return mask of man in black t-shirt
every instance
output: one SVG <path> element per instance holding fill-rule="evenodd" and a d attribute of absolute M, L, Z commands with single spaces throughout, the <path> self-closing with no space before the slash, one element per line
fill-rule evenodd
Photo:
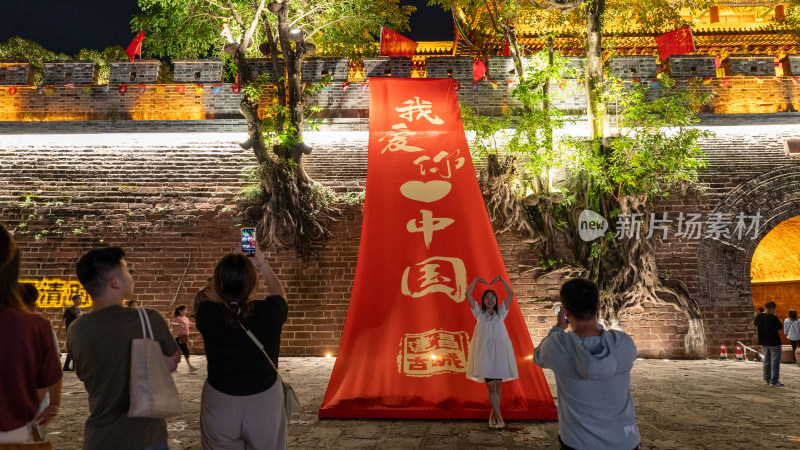
<path fill-rule="evenodd" d="M 777 387 L 782 387 L 785 385 L 779 381 L 779 376 L 782 348 L 779 331 L 784 327 L 775 314 L 776 306 L 776 302 L 768 301 L 765 305 L 765 311 L 757 315 L 753 321 L 758 331 L 758 344 L 761 346 L 765 356 L 763 364 L 763 376 L 765 383 Z"/>
<path fill-rule="evenodd" d="M 78 318 L 83 312 L 80 306 L 81 305 L 82 297 L 78 294 L 74 294 L 71 298 L 73 305 L 65 309 L 57 333 L 59 336 L 63 325 L 66 323 L 66 330 L 68 330 L 72 322 Z M 69 367 L 71 360 L 71 356 L 68 351 L 64 365 L 63 371 L 72 371 Z"/>

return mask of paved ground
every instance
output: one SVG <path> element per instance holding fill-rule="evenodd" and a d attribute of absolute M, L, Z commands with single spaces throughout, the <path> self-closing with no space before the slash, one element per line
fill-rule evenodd
<path fill-rule="evenodd" d="M 761 363 L 709 360 L 691 361 L 641 360 L 636 362 L 632 375 L 632 389 L 644 449 L 745 449 L 800 448 L 800 366 L 783 364 L 780 377 L 787 387 L 776 388 L 762 384 Z M 300 449 L 346 449 L 357 448 L 400 449 L 557 448 L 558 422 L 508 422 L 505 431 L 489 430 L 484 421 L 380 420 L 318 420 L 317 415 L 335 359 L 317 358 L 281 358 L 280 365 L 295 388 L 304 406 L 303 410 L 292 418 L 289 428 L 290 447 Z M 169 420 L 169 444 L 171 449 L 199 449 L 199 412 L 200 390 L 205 378 L 205 358 L 200 356 L 192 358 L 202 369 L 190 375 L 184 362 L 175 377 L 183 399 L 184 414 Z M 49 438 L 55 449 L 77 449 L 81 447 L 83 422 L 88 415 L 87 396 L 73 372 L 66 372 L 64 380 L 64 394 L 61 413 L 51 425 Z M 553 394 L 555 389 L 552 372 L 545 370 Z"/>

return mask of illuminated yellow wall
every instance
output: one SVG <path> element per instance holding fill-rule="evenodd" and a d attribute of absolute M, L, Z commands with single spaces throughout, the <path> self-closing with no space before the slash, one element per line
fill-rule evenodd
<path fill-rule="evenodd" d="M 800 312 L 800 215 L 781 223 L 768 233 L 760 242 L 754 254 L 751 262 L 752 296 L 755 308 L 762 307 L 768 301 L 773 301 L 777 304 L 776 315 L 782 320 L 786 318 L 790 309 L 794 309 Z"/>

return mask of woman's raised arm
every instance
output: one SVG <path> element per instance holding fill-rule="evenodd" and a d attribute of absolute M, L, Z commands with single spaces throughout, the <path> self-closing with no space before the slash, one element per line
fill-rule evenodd
<path fill-rule="evenodd" d="M 255 248 L 254 263 L 261 273 L 267 285 L 271 295 L 279 295 L 285 299 L 285 291 L 280 281 L 274 273 L 270 266 L 266 261 L 262 253 L 258 244 L 256 243 Z"/>
<path fill-rule="evenodd" d="M 500 308 L 504 308 L 507 311 L 509 308 L 512 300 L 514 296 L 513 290 L 506 280 L 501 276 L 499 276 L 493 279 L 491 284 L 498 280 L 502 282 L 507 292 L 507 296 L 500 306 Z"/>

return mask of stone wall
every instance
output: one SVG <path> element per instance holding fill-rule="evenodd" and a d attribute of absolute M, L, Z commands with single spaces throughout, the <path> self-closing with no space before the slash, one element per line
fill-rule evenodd
<path fill-rule="evenodd" d="M 174 66 L 173 79 L 174 83 L 219 83 L 223 81 L 223 64 L 222 60 L 202 59 L 196 60 L 178 60 L 174 62 Z"/>
<path fill-rule="evenodd" d="M 80 86 L 84 84 L 97 84 L 99 67 L 94 61 L 49 61 L 44 63 L 44 85 L 60 85 L 73 84 L 76 86 Z"/>
<path fill-rule="evenodd" d="M 382 57 L 363 58 L 364 72 L 366 78 L 373 77 L 392 77 L 399 78 L 411 76 L 411 67 L 412 63 L 411 58 L 393 57 L 394 58 Z"/>
<path fill-rule="evenodd" d="M 0 168 L 0 217 L 14 229 L 26 255 L 23 277 L 47 283 L 48 292 L 62 292 L 73 278 L 75 259 L 89 248 L 110 243 L 125 247 L 136 267 L 137 297 L 167 315 L 177 304 L 190 304 L 195 291 L 202 286 L 219 256 L 236 244 L 239 220 L 235 215 L 241 202 L 235 196 L 244 183 L 240 172 L 254 161 L 252 155 L 237 146 L 245 135 L 238 108 L 242 93 L 234 93 L 231 85 L 143 84 L 122 92 L 113 83 L 109 86 L 73 87 L 14 86 L 14 92 L 0 85 L 0 121 L 13 121 L 0 126 L 5 162 Z M 797 132 L 800 86 L 796 77 L 703 77 L 700 71 L 692 76 L 698 88 L 715 91 L 715 99 L 707 112 L 724 113 L 704 117 L 704 123 L 730 126 L 702 144 L 710 160 L 700 179 L 703 190 L 659 201 L 657 212 L 698 212 L 706 219 L 712 212 L 763 209 L 769 216 L 761 236 L 785 218 L 800 214 L 798 163 L 783 155 L 783 140 Z M 270 254 L 293 306 L 284 341 L 285 355 L 319 355 L 336 350 L 346 314 L 357 256 L 361 222 L 361 207 L 345 207 L 334 229 L 335 235 L 316 262 L 304 263 L 290 253 Z M 721 341 L 732 347 L 737 340 L 754 345 L 748 260 L 755 244 L 703 239 L 664 239 L 658 243 L 657 261 L 665 280 L 682 280 L 703 312 L 711 356 Z M 523 236 L 511 233 L 497 238 L 535 345 L 551 326 L 552 304 L 567 272 L 545 273 Z M 307 140 L 316 149 L 306 161 L 310 176 L 339 192 L 362 192 L 366 176 L 366 133 L 326 128 L 324 133 L 308 133 Z M 643 357 L 680 357 L 689 322 L 670 304 L 643 303 L 621 317 L 621 326 L 633 335 Z M 309 99 L 309 103 L 322 106 L 342 129 L 365 130 L 368 112 L 369 82 L 335 81 Z M 459 101 L 487 115 L 519 105 L 509 96 L 516 83 L 498 82 L 460 83 Z M 162 133 L 154 143 L 138 135 L 119 135 L 120 141 L 93 143 L 93 134 L 51 138 L 35 136 L 39 131 L 72 132 L 78 130 L 88 133 L 163 131 L 238 131 L 207 138 L 174 138 Z M 581 82 L 572 78 L 556 84 L 563 97 L 556 105 L 565 111 L 585 109 Z M 623 87 L 629 89 L 639 82 L 631 75 L 650 71 L 652 59 L 629 61 Z M 768 133 L 735 128 L 773 121 L 796 125 Z M 453 64 L 453 76 L 466 77 L 466 60 L 441 63 L 445 75 Z M 508 68 L 508 57 L 489 60 L 490 68 L 501 74 Z M 335 77 L 341 77 L 342 60 L 331 60 Z M 383 57 L 370 66 L 374 72 L 390 61 Z M 321 63 L 308 76 L 320 76 L 328 65 Z M 653 96 L 660 88 L 642 77 Z M 392 77 L 405 66 L 390 67 Z M 47 314 L 57 322 L 57 311 Z M 60 120 L 84 121 L 71 125 Z M 194 339 L 195 352 L 202 346 Z M 682 86 L 693 80 L 679 79 Z"/>
<path fill-rule="evenodd" d="M 242 93 L 234 94 L 230 83 L 216 83 L 221 74 L 221 62 L 198 60 L 176 62 L 176 84 L 155 85 L 158 75 L 158 61 L 112 61 L 111 82 L 106 86 L 94 86 L 78 90 L 82 85 L 75 82 L 75 87 L 58 85 L 46 89 L 42 86 L 0 86 L 0 121 L 47 120 L 194 120 L 241 117 L 238 106 Z M 776 77 L 771 57 L 760 55 L 749 57 L 731 56 L 726 60 L 725 73 L 756 67 L 758 76 L 712 77 L 713 62 L 707 55 L 672 56 L 667 66 L 683 88 L 693 81 L 698 83 L 697 88 L 714 92 L 715 96 L 704 111 L 725 114 L 791 112 L 799 109 L 800 84 L 797 77 Z M 469 58 L 430 57 L 429 76 L 444 77 L 452 76 L 457 81 L 459 102 L 485 115 L 497 115 L 522 105 L 511 95 L 516 85 L 511 57 L 490 57 L 488 63 L 490 80 L 471 83 L 471 63 Z M 326 73 L 333 76 L 334 81 L 307 99 L 307 105 L 322 106 L 321 117 L 356 118 L 368 116 L 368 82 L 347 78 L 349 71 L 346 58 L 320 58 L 308 60 L 302 78 L 309 82 L 317 81 Z M 660 85 L 655 78 L 657 67 L 653 56 L 621 56 L 612 61 L 611 70 L 623 78 L 623 91 L 641 85 L 648 88 L 648 96 L 659 96 Z M 580 78 L 566 78 L 554 81 L 555 106 L 566 113 L 581 114 L 586 110 L 584 83 Z M 366 58 L 364 71 L 370 76 L 410 76 L 410 58 Z M 255 75 L 272 72 L 269 59 L 253 59 L 250 64 Z M 0 64 L 0 73 L 17 80 L 20 70 Z M 782 66 L 789 73 L 799 60 L 789 55 Z M 571 58 L 569 64 L 580 72 L 584 63 L 583 58 Z M 215 82 L 216 87 L 202 85 Z M 271 100 L 265 95 L 264 104 Z"/>
<path fill-rule="evenodd" d="M 324 76 L 330 76 L 332 81 L 339 82 L 344 82 L 348 81 L 349 67 L 349 60 L 344 58 L 309 58 L 303 64 L 301 72 L 301 77 L 303 81 L 308 81 L 312 82 L 322 80 Z"/>
<path fill-rule="evenodd" d="M 426 62 L 427 69 L 426 78 L 452 78 L 460 82 L 466 82 L 468 83 L 473 81 L 473 58 L 469 57 L 439 57 L 435 58 L 429 58 Z"/>
<path fill-rule="evenodd" d="M 109 76 L 109 85 L 117 85 L 122 83 L 139 84 L 151 84 L 157 82 L 160 74 L 160 62 L 157 60 L 138 60 L 134 63 L 127 60 L 113 60 L 109 62 L 110 71 Z"/>
<path fill-rule="evenodd" d="M 24 252 L 23 279 L 50 280 L 42 299 L 56 291 L 58 282 L 74 281 L 74 264 L 80 254 L 97 245 L 119 245 L 126 249 L 135 268 L 137 299 L 167 315 L 178 304 L 191 304 L 194 293 L 204 284 L 218 258 L 237 243 L 239 218 L 235 215 L 242 202 L 236 194 L 243 185 L 242 170 L 255 162 L 251 154 L 236 145 L 244 136 L 243 131 L 233 134 L 189 134 L 63 135 L 47 136 L 27 134 L 2 138 L 6 163 L 0 167 L 0 216 L 14 231 Z M 346 206 L 334 227 L 334 236 L 317 260 L 305 264 L 289 251 L 267 255 L 287 290 L 292 309 L 284 334 L 284 355 L 321 355 L 335 351 L 344 325 L 357 258 L 362 215 L 360 206 Z M 800 205 L 793 207 L 800 163 L 782 155 L 782 139 L 792 135 L 791 126 L 764 133 L 729 128 L 702 143 L 709 155 L 707 168 L 701 175 L 701 190 L 664 199 L 655 206 L 658 213 L 700 212 L 704 220 L 750 182 L 764 187 L 747 194 L 762 205 L 764 216 L 800 215 Z M 755 345 L 752 323 L 753 307 L 748 285 L 729 270 L 717 270 L 706 261 L 725 262 L 727 257 L 707 248 L 713 239 L 674 239 L 675 223 L 667 237 L 656 244 L 660 274 L 667 280 L 681 280 L 699 304 L 705 320 L 710 356 L 715 354 L 721 341 L 732 347 L 737 340 Z M 578 272 L 545 272 L 523 234 L 507 233 L 498 236 L 498 243 L 534 343 L 538 343 L 552 325 L 552 307 L 564 279 Z M 315 151 L 306 160 L 310 176 L 339 192 L 361 192 L 365 189 L 367 133 L 327 130 L 306 134 Z M 681 357 L 688 320 L 671 305 L 646 302 L 621 317 L 621 326 L 633 336 L 643 357 Z M 58 303 L 49 303 L 48 316 L 57 323 Z M 788 192 L 764 201 L 763 192 Z M 196 335 L 192 342 L 193 351 L 203 351 Z M 763 233 L 771 229 L 765 222 Z M 558 248 L 566 249 L 563 239 Z"/>
<path fill-rule="evenodd" d="M 673 55 L 665 62 L 665 68 L 674 78 L 703 77 L 715 77 L 717 73 L 715 63 L 715 57 L 707 55 Z"/>
<path fill-rule="evenodd" d="M 33 84 L 34 76 L 33 70 L 28 63 L 0 61 L 0 85 L 29 85 Z"/>
<path fill-rule="evenodd" d="M 107 120 L 194 120 L 241 117 L 238 105 L 244 93 L 233 93 L 231 83 L 225 83 L 215 87 L 210 85 L 178 84 L 161 85 L 149 84 L 127 86 L 124 93 L 120 92 L 119 85 L 88 87 L 86 91 L 81 87 L 56 86 L 49 88 L 42 86 L 16 86 L 13 93 L 7 88 L 0 87 L 0 121 Z M 791 112 L 800 110 L 800 85 L 794 77 L 773 77 L 762 79 L 754 77 L 731 77 L 700 80 L 696 88 L 715 92 L 715 97 L 704 111 L 723 114 Z M 323 107 L 319 117 L 368 117 L 369 93 L 369 82 L 333 82 L 307 99 L 307 104 Z M 522 105 L 511 95 L 516 82 L 492 82 L 483 80 L 474 84 L 466 82 L 459 84 L 458 98 L 460 103 L 469 106 L 483 115 L 495 115 Z M 554 105 L 566 113 L 582 113 L 586 107 L 583 83 L 578 80 L 566 79 L 553 84 L 555 91 Z M 658 82 L 640 81 L 649 89 L 648 96 L 658 96 L 660 88 Z M 630 89 L 639 82 L 632 80 L 623 80 L 623 89 Z M 678 86 L 685 86 L 690 82 L 681 78 Z"/>
<path fill-rule="evenodd" d="M 768 55 L 731 55 L 724 59 L 722 65 L 727 75 L 736 76 L 736 75 L 747 76 L 766 76 L 771 77 L 776 75 L 775 68 L 775 57 Z"/>
<path fill-rule="evenodd" d="M 655 77 L 657 73 L 656 56 L 641 55 L 639 56 L 619 56 L 611 60 L 610 69 L 613 74 L 625 80 L 634 79 L 648 80 Z"/>

